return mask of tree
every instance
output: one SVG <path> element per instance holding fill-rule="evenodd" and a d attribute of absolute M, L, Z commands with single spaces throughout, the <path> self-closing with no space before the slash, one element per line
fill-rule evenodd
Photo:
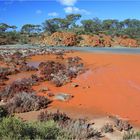
<path fill-rule="evenodd" d="M 11 28 L 12 29 L 16 29 L 17 27 L 13 25 L 11 26 L 5 23 L 0 23 L 0 32 L 4 32 L 9 29 Z"/>
<path fill-rule="evenodd" d="M 21 31 L 23 33 L 30 34 L 39 33 L 41 30 L 41 25 L 40 25 L 26 24 L 22 26 Z"/>
<path fill-rule="evenodd" d="M 70 26 L 71 24 L 72 27 L 75 26 L 77 19 L 78 21 L 81 17 L 81 15 L 79 14 L 70 14 L 66 16 L 66 19 Z"/>
<path fill-rule="evenodd" d="M 70 24 L 68 20 L 64 18 L 54 18 L 53 20 L 55 21 L 59 28 L 59 30 L 64 30 L 68 29 Z"/>
<path fill-rule="evenodd" d="M 106 19 L 108 20 L 103 20 L 103 21 L 102 25 L 104 30 L 108 30 L 117 29 L 119 26 L 119 21 L 118 20 Z"/>
<path fill-rule="evenodd" d="M 14 25 L 10 26 L 10 28 L 12 28 L 14 30 L 18 28 Z"/>
<path fill-rule="evenodd" d="M 85 20 L 81 21 L 81 22 L 86 33 L 91 33 L 98 34 L 102 29 L 102 25 L 100 24 L 102 24 L 101 20 L 97 19 L 99 18 L 95 18 L 91 20 Z"/>
<path fill-rule="evenodd" d="M 93 21 L 93 32 L 97 34 L 102 30 L 102 21 L 98 18 L 94 18 Z"/>
<path fill-rule="evenodd" d="M 123 28 L 123 34 L 125 34 L 132 38 L 139 38 L 140 36 L 140 20 L 134 19 L 127 19 L 123 21 L 122 20 Z"/>
<path fill-rule="evenodd" d="M 5 32 L 9 27 L 9 25 L 4 23 L 0 23 L 0 32 Z"/>
<path fill-rule="evenodd" d="M 43 23 L 43 28 L 44 30 L 49 32 L 52 33 L 57 32 L 55 31 L 60 31 L 67 30 L 71 27 L 73 27 L 78 19 L 80 19 L 81 15 L 79 14 L 72 14 L 68 15 L 64 18 L 55 18 L 47 20 Z"/>
<path fill-rule="evenodd" d="M 91 20 L 85 20 L 81 21 L 81 22 L 85 32 L 88 33 L 92 33 L 93 29 L 93 21 Z"/>
<path fill-rule="evenodd" d="M 51 33 L 51 34 L 55 32 L 59 29 L 59 25 L 57 23 L 55 19 L 48 19 L 50 20 L 46 20 L 43 24 L 43 27 L 44 31 L 47 31 Z"/>

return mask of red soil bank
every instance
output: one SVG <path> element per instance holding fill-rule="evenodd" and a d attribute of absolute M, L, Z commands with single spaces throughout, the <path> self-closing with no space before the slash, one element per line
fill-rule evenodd
<path fill-rule="evenodd" d="M 78 46 L 82 47 L 87 46 L 96 47 L 94 46 L 107 47 L 119 46 L 130 47 L 138 47 L 139 45 L 137 40 L 129 38 L 125 36 L 126 37 L 112 37 L 108 35 L 101 34 L 97 35 L 77 35 L 73 33 L 69 32 L 56 32 L 51 35 L 44 34 L 39 38 L 38 39 L 32 38 L 30 41 L 34 44 L 38 43 L 42 45 L 55 46 Z"/>

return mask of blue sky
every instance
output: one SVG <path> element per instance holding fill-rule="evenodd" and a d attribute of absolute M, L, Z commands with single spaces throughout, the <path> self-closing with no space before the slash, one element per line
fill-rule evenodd
<path fill-rule="evenodd" d="M 41 1 L 37 0 L 6 0 L 0 0 L 0 22 L 4 22 L 9 24 L 12 25 L 16 25 L 20 27 L 24 24 L 28 23 L 35 24 L 40 24 L 46 19 L 57 17 L 65 17 L 66 14 L 75 13 L 79 13 L 83 15 L 81 19 L 91 19 L 95 17 L 97 17 L 101 19 L 116 19 L 121 20 L 129 18 L 134 19 L 139 19 L 140 21 L 140 0 L 134 1 L 129 1 L 123 0 L 125 1 L 116 0 L 112 1 L 100 0 L 53 0 L 45 0 Z"/>

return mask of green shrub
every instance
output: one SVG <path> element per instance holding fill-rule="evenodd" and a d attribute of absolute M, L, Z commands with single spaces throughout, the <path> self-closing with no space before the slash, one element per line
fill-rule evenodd
<path fill-rule="evenodd" d="M 30 127 L 31 126 L 36 129 L 36 133 L 35 136 L 36 134 L 35 140 L 36 138 L 41 139 L 56 139 L 57 137 L 60 133 L 60 129 L 54 121 L 46 121 L 48 122 L 45 122 L 41 123 L 43 122 L 30 123 Z"/>
<path fill-rule="evenodd" d="M 54 121 L 40 122 L 24 122 L 21 120 L 17 118 L 13 117 L 7 117 L 9 118 L 4 118 L 0 123 L 0 139 L 13 140 L 22 139 L 20 140 L 29 139 L 57 139 L 58 136 L 63 134 L 59 127 L 58 126 Z"/>
<path fill-rule="evenodd" d="M 12 118 L 4 118 L 0 123 L 0 139 L 20 139 L 26 135 L 24 134 L 27 126 L 20 120 L 16 118 L 10 117 Z"/>
<path fill-rule="evenodd" d="M 51 120 L 50 121 L 46 121 L 40 122 L 42 121 L 33 122 L 29 122 L 23 121 L 20 119 L 13 117 L 6 117 L 8 118 L 3 118 L 0 122 L 0 139 L 5 140 L 22 140 L 29 139 L 36 140 L 34 139 L 41 140 L 50 140 L 54 139 L 59 140 L 78 139 L 98 139 L 101 137 L 101 133 L 98 131 L 90 127 L 88 126 L 90 125 L 86 124 L 84 120 L 72 120 L 67 122 L 62 125 L 58 124 L 58 123 Z"/>

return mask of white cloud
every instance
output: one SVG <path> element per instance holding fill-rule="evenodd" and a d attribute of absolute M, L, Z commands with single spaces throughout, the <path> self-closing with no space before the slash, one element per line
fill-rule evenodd
<path fill-rule="evenodd" d="M 36 14 L 42 14 L 42 10 L 36 10 Z"/>
<path fill-rule="evenodd" d="M 62 5 L 69 6 L 74 6 L 74 4 L 78 1 L 76 0 L 56 0 L 59 1 Z"/>
<path fill-rule="evenodd" d="M 50 12 L 52 13 L 48 13 L 48 17 L 49 16 L 55 17 L 59 15 L 59 14 L 55 12 Z"/>
<path fill-rule="evenodd" d="M 69 6 L 69 7 L 64 8 L 65 13 L 69 14 L 74 13 L 79 13 L 89 15 L 91 13 L 89 12 L 88 11 L 84 9 L 80 9 L 77 7 L 73 7 Z"/>

